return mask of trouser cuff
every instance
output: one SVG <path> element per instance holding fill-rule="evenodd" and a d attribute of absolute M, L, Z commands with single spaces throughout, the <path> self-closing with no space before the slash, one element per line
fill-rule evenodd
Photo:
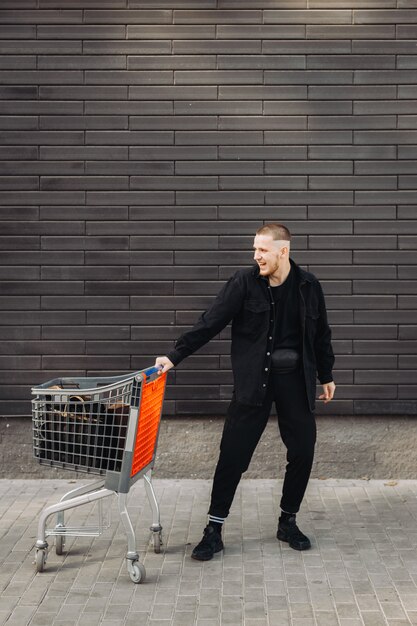
<path fill-rule="evenodd" d="M 298 513 L 300 509 L 300 505 L 289 504 L 285 504 L 285 503 L 281 501 L 280 507 L 281 511 L 292 514 L 294 514 Z"/>

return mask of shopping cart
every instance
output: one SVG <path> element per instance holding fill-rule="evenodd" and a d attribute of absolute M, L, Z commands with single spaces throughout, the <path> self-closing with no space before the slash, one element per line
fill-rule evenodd
<path fill-rule="evenodd" d="M 75 489 L 65 494 L 57 504 L 46 507 L 42 512 L 39 519 L 35 561 L 37 572 L 43 572 L 46 563 L 48 551 L 47 536 L 56 536 L 56 554 L 62 554 L 66 536 L 99 536 L 110 524 L 109 514 L 105 519 L 102 505 L 103 499 L 111 495 L 117 495 L 119 513 L 127 538 L 128 549 L 126 557 L 128 570 L 131 580 L 136 583 L 143 582 L 146 573 L 135 546 L 135 534 L 126 506 L 129 489 L 140 477 L 144 478 L 145 490 L 152 510 L 151 540 L 156 553 L 160 552 L 162 539 L 159 508 L 151 481 L 165 389 L 166 374 L 159 375 L 157 366 L 127 375 L 95 378 L 58 378 L 32 388 L 33 438 L 34 455 L 40 464 L 103 476 L 101 480 Z M 70 527 L 65 524 L 63 511 L 96 501 L 98 505 L 98 524 L 92 526 Z M 46 521 L 52 514 L 57 514 L 55 528 L 46 529 Z"/>

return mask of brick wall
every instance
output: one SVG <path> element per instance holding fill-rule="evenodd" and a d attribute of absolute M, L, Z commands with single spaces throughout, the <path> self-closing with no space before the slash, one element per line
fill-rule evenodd
<path fill-rule="evenodd" d="M 265 220 L 284 221 L 294 233 L 293 259 L 319 276 L 325 289 L 336 354 L 337 400 L 320 411 L 342 414 L 416 413 L 417 263 L 417 11 L 414 0 L 308 0 L 211 0 L 2 0 L 0 14 L 0 124 L 1 308 L 0 409 L 3 414 L 29 414 L 29 386 L 59 374 L 76 375 L 125 372 L 151 365 L 156 354 L 163 354 L 182 330 L 188 328 L 233 270 L 250 262 L 253 232 Z M 171 374 L 166 411 L 170 414 L 223 414 L 231 393 L 228 329 Z"/>

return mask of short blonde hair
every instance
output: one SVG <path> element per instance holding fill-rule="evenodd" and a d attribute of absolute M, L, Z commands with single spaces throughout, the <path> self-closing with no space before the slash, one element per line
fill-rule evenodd
<path fill-rule="evenodd" d="M 269 223 L 271 224 L 266 224 L 261 227 L 256 231 L 256 235 L 270 235 L 275 240 L 286 241 L 291 242 L 291 236 L 290 232 L 287 227 L 281 224 L 275 223 Z"/>

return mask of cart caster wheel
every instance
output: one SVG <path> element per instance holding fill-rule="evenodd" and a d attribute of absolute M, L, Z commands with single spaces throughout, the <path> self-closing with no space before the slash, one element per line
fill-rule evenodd
<path fill-rule="evenodd" d="M 56 555 L 60 556 L 61 555 L 62 555 L 64 550 L 65 544 L 65 537 L 61 535 L 57 535 L 56 538 L 55 549 Z"/>
<path fill-rule="evenodd" d="M 146 572 L 145 568 L 141 562 L 137 561 L 128 561 L 128 569 L 131 580 L 136 584 L 144 582 L 146 576 Z"/>
<path fill-rule="evenodd" d="M 154 549 L 154 553 L 159 554 L 161 551 L 161 547 L 163 544 L 162 538 L 162 534 L 159 530 L 159 532 L 153 532 L 152 535 L 152 540 Z"/>
<path fill-rule="evenodd" d="M 46 550 L 42 549 L 38 549 L 37 548 L 35 557 L 36 571 L 41 573 L 44 569 L 46 563 L 47 557 L 47 555 Z"/>

